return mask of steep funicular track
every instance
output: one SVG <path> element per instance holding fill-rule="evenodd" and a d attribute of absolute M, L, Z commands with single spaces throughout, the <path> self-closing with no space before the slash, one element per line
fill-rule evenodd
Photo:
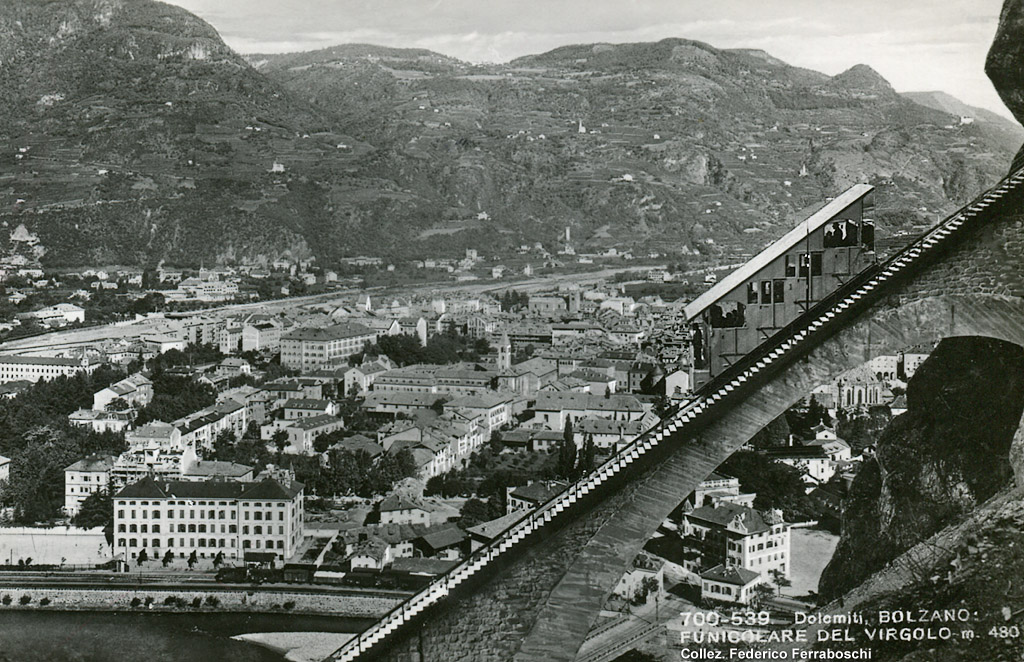
<path fill-rule="evenodd" d="M 943 250 L 970 229 L 980 226 L 994 208 L 1018 202 L 1015 211 L 1021 209 L 1017 196 L 1024 192 L 1024 172 L 1024 168 L 1016 171 L 884 262 L 866 270 L 839 288 L 698 390 L 690 399 L 597 468 L 535 510 L 524 514 L 497 539 L 479 549 L 453 569 L 433 582 L 334 653 L 328 660 L 347 662 L 382 651 L 391 636 L 431 607 L 440 603 L 455 589 L 482 573 L 499 559 L 506 559 L 529 537 L 573 509 L 573 505 L 606 486 L 653 451 L 690 442 L 706 424 L 728 409 L 735 400 L 756 389 L 770 378 L 832 336 L 838 328 L 883 297 L 896 285 L 942 257 Z"/>

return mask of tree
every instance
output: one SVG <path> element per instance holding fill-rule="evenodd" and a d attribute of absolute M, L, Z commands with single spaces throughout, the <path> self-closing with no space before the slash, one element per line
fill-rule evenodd
<path fill-rule="evenodd" d="M 216 393 L 213 387 L 206 383 L 202 383 L 190 377 L 154 372 L 153 379 L 154 396 L 151 402 L 140 410 L 135 424 L 140 426 L 156 420 L 165 421 L 172 421 L 214 404 L 216 400 Z M 164 355 L 169 354 L 176 350 L 171 350 Z"/>
<path fill-rule="evenodd" d="M 233 448 L 229 449 L 222 454 L 215 451 L 214 458 L 218 460 L 235 462 L 253 467 L 257 473 L 266 465 L 274 461 L 274 457 L 268 449 L 266 442 L 258 438 L 245 438 L 235 443 Z"/>
<path fill-rule="evenodd" d="M 105 489 L 101 489 L 90 494 L 80 505 L 78 513 L 73 517 L 72 522 L 76 527 L 85 528 L 93 528 L 102 527 L 112 522 L 113 516 L 113 505 L 111 493 Z"/>
<path fill-rule="evenodd" d="M 854 411 L 850 412 L 839 410 L 836 432 L 839 437 L 849 443 L 854 454 L 858 454 L 866 447 L 876 443 L 882 432 L 886 427 L 891 419 L 891 412 L 887 406 L 871 406 L 866 413 Z"/>
<path fill-rule="evenodd" d="M 781 589 L 792 585 L 791 580 L 786 577 L 784 572 L 778 568 L 770 570 L 771 581 L 777 588 L 779 595 L 781 595 Z"/>
<path fill-rule="evenodd" d="M 250 420 L 243 434 L 243 439 L 259 439 L 261 434 L 260 425 L 256 420 Z"/>
<path fill-rule="evenodd" d="M 470 482 L 466 479 L 461 471 L 455 470 L 431 477 L 427 482 L 425 486 L 425 495 L 429 496 L 438 495 L 448 498 L 467 493 L 472 489 Z"/>
<path fill-rule="evenodd" d="M 213 567 L 218 568 L 222 565 L 224 560 L 224 556 L 223 552 L 219 551 L 213 560 Z"/>
<path fill-rule="evenodd" d="M 285 430 L 281 429 L 274 432 L 271 438 L 272 444 L 277 448 L 278 456 L 280 457 L 289 444 L 289 439 L 288 434 Z"/>
<path fill-rule="evenodd" d="M 119 397 L 113 399 L 106 405 L 105 410 L 109 412 L 123 412 L 129 410 L 132 406 L 124 399 Z"/>
<path fill-rule="evenodd" d="M 459 526 L 464 529 L 471 527 L 490 520 L 490 510 L 488 503 L 478 498 L 471 498 L 464 503 L 460 513 Z"/>
<path fill-rule="evenodd" d="M 111 493 L 106 488 L 92 493 L 82 502 L 77 513 L 72 520 L 74 526 L 87 529 L 102 527 L 109 543 L 113 543 L 113 505 Z"/>
<path fill-rule="evenodd" d="M 488 444 L 488 446 L 492 453 L 500 453 L 505 447 L 500 430 L 492 431 Z"/>
<path fill-rule="evenodd" d="M 774 596 L 774 592 L 770 584 L 764 582 L 760 582 L 754 586 L 753 591 L 752 604 L 757 609 L 762 609 Z"/>
<path fill-rule="evenodd" d="M 174 556 L 171 550 L 169 548 L 165 553 L 162 559 L 162 563 L 163 567 L 167 567 L 173 560 Z"/>
<path fill-rule="evenodd" d="M 141 566 L 145 562 L 149 560 L 148 553 L 144 547 L 139 553 L 137 559 L 137 565 Z"/>
<path fill-rule="evenodd" d="M 596 469 L 596 448 L 592 434 L 587 434 L 583 447 L 580 452 L 576 472 L 577 477 L 585 476 Z"/>
<path fill-rule="evenodd" d="M 573 428 L 571 419 L 567 417 L 563 433 L 563 438 L 559 446 L 558 453 L 558 460 L 557 473 L 561 476 L 567 479 L 573 479 L 576 468 L 576 460 L 577 450 L 574 438 Z"/>
<path fill-rule="evenodd" d="M 777 507 L 787 513 L 813 516 L 817 512 L 807 495 L 801 471 L 795 468 L 769 458 L 759 453 L 747 451 L 738 451 L 722 464 L 720 472 L 739 479 L 742 492 L 756 494 L 754 505 L 759 511 Z"/>
<path fill-rule="evenodd" d="M 832 428 L 833 422 L 826 407 L 819 403 L 812 393 L 810 400 L 806 417 L 808 426 L 812 428 L 819 424 L 823 424 Z"/>
<path fill-rule="evenodd" d="M 187 560 L 188 569 L 192 569 L 198 561 L 197 553 L 194 549 L 190 554 Z"/>
<path fill-rule="evenodd" d="M 772 421 L 752 437 L 750 442 L 754 448 L 761 449 L 773 447 L 785 446 L 789 444 L 790 429 L 785 415 L 781 415 Z"/>
<path fill-rule="evenodd" d="M 315 452 L 319 454 L 327 451 L 334 441 L 330 434 L 321 434 L 314 439 L 313 445 Z"/>
<path fill-rule="evenodd" d="M 234 432 L 228 428 L 219 432 L 214 439 L 213 444 L 213 458 L 222 459 L 231 456 L 236 440 Z"/>
<path fill-rule="evenodd" d="M 656 594 L 660 587 L 658 580 L 653 577 L 646 577 L 641 582 L 634 594 L 632 600 L 633 604 L 640 605 L 645 604 L 652 593 Z"/>
<path fill-rule="evenodd" d="M 395 483 L 405 478 L 414 476 L 418 473 L 414 457 L 408 448 L 403 448 L 394 453 L 388 453 L 379 459 L 368 474 L 360 496 L 371 496 L 385 493 L 391 490 Z"/>
<path fill-rule="evenodd" d="M 324 486 L 317 492 L 323 496 L 363 494 L 367 493 L 366 483 L 369 475 L 373 468 L 373 459 L 368 453 L 362 450 L 353 451 L 348 449 L 336 448 L 328 451 L 328 462 L 325 472 Z"/>
<path fill-rule="evenodd" d="M 63 505 L 64 479 L 64 469 L 82 456 L 75 441 L 64 436 L 55 428 L 46 427 L 34 430 L 25 436 L 25 446 L 12 457 L 10 474 L 5 496 L 14 508 L 14 519 L 21 523 L 31 523 L 49 520 L 58 516 Z"/>
<path fill-rule="evenodd" d="M 506 312 L 510 312 L 527 307 L 529 302 L 529 296 L 524 292 L 519 292 L 515 290 L 506 290 L 499 299 L 499 301 L 502 311 Z"/>

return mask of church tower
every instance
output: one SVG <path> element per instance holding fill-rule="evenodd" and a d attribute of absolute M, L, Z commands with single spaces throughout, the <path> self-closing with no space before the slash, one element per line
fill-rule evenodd
<path fill-rule="evenodd" d="M 500 372 L 505 372 L 511 369 L 512 350 L 510 341 L 507 333 L 503 333 L 497 350 L 498 354 L 497 367 Z"/>

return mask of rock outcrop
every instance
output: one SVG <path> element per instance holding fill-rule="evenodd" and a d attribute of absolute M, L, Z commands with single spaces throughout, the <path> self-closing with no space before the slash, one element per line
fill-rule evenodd
<path fill-rule="evenodd" d="M 988 338 L 956 338 L 944 340 L 907 385 L 908 411 L 892 420 L 878 440 L 876 458 L 866 461 L 854 482 L 844 507 L 842 538 L 820 581 L 819 592 L 824 599 L 835 598 L 858 584 L 900 554 L 966 514 L 1006 485 L 1013 473 L 1009 452 L 1024 409 L 1024 349 L 1016 345 Z"/>
<path fill-rule="evenodd" d="M 996 34 L 987 56 L 985 70 L 1004 103 L 1018 121 L 1024 124 L 1024 38 L 1024 0 L 1005 0 Z M 1024 165 L 1024 147 L 1018 153 L 1013 163 L 1013 170 Z"/>

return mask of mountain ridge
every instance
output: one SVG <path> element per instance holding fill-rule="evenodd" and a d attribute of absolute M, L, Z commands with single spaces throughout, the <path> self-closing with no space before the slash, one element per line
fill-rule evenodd
<path fill-rule="evenodd" d="M 395 260 L 456 255 L 465 248 L 488 246 L 499 257 L 536 240 L 554 248 L 568 225 L 580 250 L 654 251 L 715 261 L 755 250 L 797 220 L 798 211 L 863 180 L 878 188 L 881 229 L 890 233 L 929 223 L 999 178 L 1015 147 L 975 125 L 949 127 L 951 116 L 894 94 L 883 78 L 864 66 L 832 76 L 790 66 L 768 54 L 744 49 L 722 49 L 684 38 L 637 44 L 567 46 L 500 65 L 472 65 L 431 51 L 350 44 L 304 53 L 238 56 L 222 42 L 213 27 L 183 10 L 147 0 L 55 0 L 42 4 L 18 0 L 0 9 L 0 83 L 13 92 L 0 101 L 0 227 L 24 224 L 41 238 L 45 265 L 267 263 L 279 257 L 312 257 L 329 266 L 348 254 L 374 253 Z"/>

